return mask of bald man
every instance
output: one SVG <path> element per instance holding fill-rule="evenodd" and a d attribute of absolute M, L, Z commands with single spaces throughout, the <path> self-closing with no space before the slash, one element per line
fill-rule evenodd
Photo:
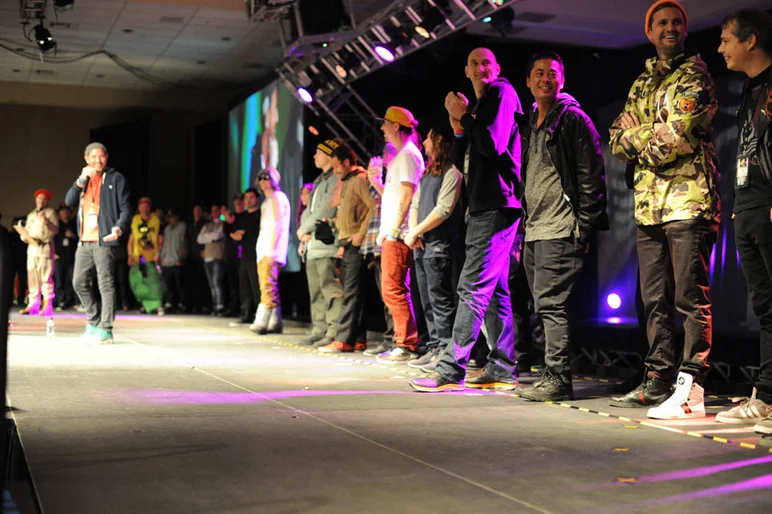
<path fill-rule="evenodd" d="M 413 389 L 422 392 L 436 392 L 462 389 L 466 386 L 479 389 L 512 390 L 518 385 L 515 377 L 514 332 L 508 281 L 510 252 L 521 215 L 521 204 L 517 196 L 522 190 L 520 175 L 521 153 L 520 133 L 515 117 L 523 112 L 517 93 L 509 81 L 499 76 L 501 69 L 493 52 L 485 48 L 477 48 L 469 54 L 464 74 L 471 81 L 477 101 L 473 109 L 469 112 L 469 101 L 462 93 L 452 92 L 446 96 L 445 105 L 454 133 L 453 162 L 465 177 L 468 220 L 466 243 L 466 258 L 458 284 L 459 303 L 453 329 L 453 339 L 439 360 L 435 372 L 425 379 L 414 379 L 410 384 Z M 473 375 L 466 375 L 466 366 L 484 321 L 490 350 L 487 367 Z"/>

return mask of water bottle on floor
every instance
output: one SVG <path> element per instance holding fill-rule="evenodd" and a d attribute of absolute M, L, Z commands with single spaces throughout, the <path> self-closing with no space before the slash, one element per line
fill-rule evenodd
<path fill-rule="evenodd" d="M 55 323 L 53 317 L 52 317 L 50 318 L 49 318 L 46 324 L 46 337 L 49 338 L 54 338 L 55 336 Z"/>

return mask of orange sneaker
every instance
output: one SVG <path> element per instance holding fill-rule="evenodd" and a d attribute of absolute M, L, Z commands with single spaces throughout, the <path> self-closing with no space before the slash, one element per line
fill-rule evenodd
<path fill-rule="evenodd" d="M 365 342 L 356 342 L 354 346 L 354 351 L 361 352 L 365 351 L 367 348 L 367 343 Z"/>
<path fill-rule="evenodd" d="M 321 353 L 335 353 L 350 352 L 354 351 L 354 346 L 348 344 L 344 342 L 336 340 L 329 344 L 325 346 L 319 347 L 318 350 Z"/>

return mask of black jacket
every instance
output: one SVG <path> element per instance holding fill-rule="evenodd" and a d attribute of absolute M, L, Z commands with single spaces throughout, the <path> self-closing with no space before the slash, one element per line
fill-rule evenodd
<path fill-rule="evenodd" d="M 770 130 L 770 116 L 772 116 L 772 65 L 767 71 L 767 77 L 760 93 L 762 99 L 764 98 L 762 110 L 763 111 L 759 117 L 759 123 L 756 149 L 759 166 L 764 179 L 769 182 L 772 182 L 772 130 Z M 743 114 L 747 108 L 747 104 L 751 99 L 751 87 L 747 83 L 743 93 L 742 102 L 738 111 L 737 121 L 739 130 L 742 130 L 741 124 L 744 117 Z"/>
<path fill-rule="evenodd" d="M 564 193 L 571 205 L 578 222 L 582 240 L 586 242 L 596 230 L 609 230 L 609 223 L 606 211 L 605 165 L 600 137 L 588 116 L 579 107 L 579 103 L 570 95 L 562 92 L 558 97 L 555 105 L 544 121 L 547 132 L 546 143 L 548 154 L 560 177 Z M 527 181 L 526 171 L 528 163 L 529 143 L 531 127 L 530 120 L 524 120 L 521 124 L 523 145 L 522 172 L 523 183 Z M 535 104 L 531 116 L 538 115 Z"/>
<path fill-rule="evenodd" d="M 519 198 L 522 192 L 522 186 L 520 178 L 520 136 L 516 115 L 522 114 L 522 107 L 516 92 L 510 83 L 505 78 L 498 78 L 491 82 L 483 96 L 479 99 L 471 114 L 465 114 L 460 121 L 464 129 L 464 135 L 456 137 L 453 147 L 453 161 L 457 168 L 466 174 L 466 202 L 470 214 L 504 208 L 521 208 Z M 469 148 L 469 161 L 468 170 L 463 169 L 467 148 Z"/>
<path fill-rule="evenodd" d="M 132 211 L 129 202 L 129 186 L 124 176 L 113 168 L 106 167 L 103 172 L 102 184 L 100 190 L 100 204 L 98 221 L 99 229 L 99 246 L 116 247 L 120 245 L 120 239 L 106 243 L 103 239 L 111 233 L 113 227 L 118 227 L 125 234 L 129 230 Z M 88 187 L 88 181 L 82 190 L 75 181 L 65 196 L 65 203 L 71 208 L 77 211 L 77 235 L 81 234 L 82 213 L 80 206 L 80 200 Z"/>

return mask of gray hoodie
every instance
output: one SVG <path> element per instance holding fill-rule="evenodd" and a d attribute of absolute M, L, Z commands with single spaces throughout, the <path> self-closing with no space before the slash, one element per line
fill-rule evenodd
<path fill-rule="evenodd" d="M 312 238 L 306 245 L 306 260 L 336 257 L 338 247 L 334 244 L 327 245 L 315 238 L 316 221 L 324 218 L 331 219 L 335 217 L 340 196 L 340 180 L 331 169 L 318 176 L 314 182 L 314 187 L 309 205 L 301 214 L 300 229 L 303 233 L 312 234 Z"/>

